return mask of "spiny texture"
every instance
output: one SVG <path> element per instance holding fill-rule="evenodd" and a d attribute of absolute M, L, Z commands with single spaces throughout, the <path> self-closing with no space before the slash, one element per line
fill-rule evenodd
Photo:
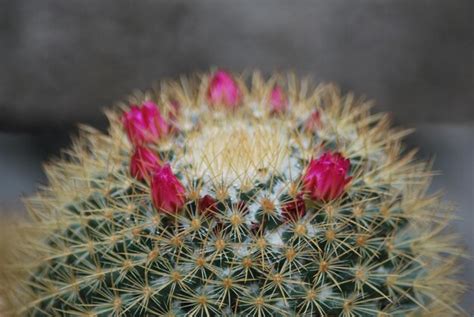
<path fill-rule="evenodd" d="M 462 254 L 453 235 L 445 232 L 451 213 L 440 205 L 440 197 L 426 194 L 432 175 L 429 163 L 415 160 L 415 151 L 407 151 L 400 141 L 409 132 L 391 128 L 386 114 L 369 114 L 369 104 L 350 95 L 343 96 L 332 84 L 313 87 L 308 80 L 298 81 L 294 75 L 274 76 L 265 81 L 258 72 L 246 77 L 218 71 L 217 75 L 208 74 L 162 83 L 154 90 L 131 97 L 128 103 L 106 113 L 111 123 L 107 135 L 88 127 L 82 127 L 80 136 L 61 158 L 47 165 L 48 186 L 26 201 L 31 217 L 17 228 L 18 236 L 7 267 L 2 270 L 1 295 L 8 313 L 15 315 L 50 316 L 393 316 L 452 316 L 459 313 L 457 301 L 464 288 L 453 278 L 458 271 L 457 258 Z"/>

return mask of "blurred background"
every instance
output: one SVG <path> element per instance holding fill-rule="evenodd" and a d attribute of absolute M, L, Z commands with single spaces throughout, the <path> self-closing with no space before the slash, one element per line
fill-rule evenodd
<path fill-rule="evenodd" d="M 431 190 L 445 190 L 447 200 L 456 202 L 456 214 L 464 220 L 454 223 L 454 229 L 461 233 L 468 253 L 472 255 L 474 248 L 474 143 L 474 0 L 366 0 L 294 1 L 285 0 L 247 1 L 67 0 L 0 0 L 0 211 L 22 213 L 20 198 L 33 192 L 37 185 L 45 182 L 41 162 L 57 155 L 60 148 L 67 146 L 78 122 L 104 129 L 107 124 L 100 110 L 122 99 L 134 89 L 147 89 L 154 81 L 219 66 L 238 71 L 258 68 L 265 72 L 293 70 L 302 76 L 311 76 L 316 82 L 329 81 L 338 83 L 344 91 L 354 91 L 376 101 L 375 111 L 389 111 L 397 124 L 418 130 L 406 140 L 410 147 L 420 147 L 420 157 L 435 158 L 435 169 L 443 171 L 436 179 Z M 473 262 L 468 260 L 462 278 L 472 287 L 474 280 Z M 474 312 L 472 289 L 466 296 L 463 304 L 468 312 Z"/>

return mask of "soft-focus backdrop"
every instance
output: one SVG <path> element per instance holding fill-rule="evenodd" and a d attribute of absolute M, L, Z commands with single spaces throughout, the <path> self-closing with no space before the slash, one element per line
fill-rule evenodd
<path fill-rule="evenodd" d="M 87 123 L 103 129 L 106 123 L 100 109 L 121 100 L 134 89 L 146 89 L 153 81 L 220 66 L 236 71 L 258 68 L 265 72 L 293 70 L 302 76 L 309 75 L 317 81 L 331 81 L 339 83 L 344 91 L 352 91 L 378 101 L 375 110 L 392 112 L 395 123 L 418 129 L 407 141 L 408 145 L 420 147 L 420 157 L 435 158 L 435 168 L 443 172 L 433 183 L 433 191 L 443 189 L 447 199 L 457 204 L 456 213 L 465 220 L 455 222 L 453 229 L 460 232 L 469 255 L 474 251 L 474 166 L 474 0 L 365 0 L 291 1 L 287 0 L 245 1 L 67 0 L 0 0 L 0 211 L 21 213 L 20 196 L 32 193 L 38 184 L 44 181 L 40 162 L 60 153 L 59 148 L 66 146 L 77 122 Z M 474 271 L 472 261 L 467 261 L 463 278 L 472 288 Z M 465 298 L 464 306 L 468 312 L 474 313 L 472 290 Z"/>

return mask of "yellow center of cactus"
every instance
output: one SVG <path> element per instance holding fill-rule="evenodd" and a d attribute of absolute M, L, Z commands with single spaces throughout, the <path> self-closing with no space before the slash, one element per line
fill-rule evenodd
<path fill-rule="evenodd" d="M 203 177 L 216 183 L 231 184 L 238 184 L 244 187 L 250 187 L 255 180 L 263 179 L 275 171 L 281 171 L 285 162 L 289 160 L 289 133 L 285 127 L 272 120 L 265 122 L 251 122 L 235 119 L 222 122 L 211 122 L 202 126 L 200 130 L 195 133 L 190 133 L 186 142 L 186 160 L 192 167 L 192 171 L 195 176 Z"/>
<path fill-rule="evenodd" d="M 366 244 L 367 240 L 367 237 L 365 236 L 361 236 L 357 238 L 356 241 L 357 246 L 362 247 Z"/>
<path fill-rule="evenodd" d="M 327 261 L 323 261 L 320 263 L 319 270 L 322 272 L 327 272 L 329 268 L 329 263 Z"/>
<path fill-rule="evenodd" d="M 284 279 L 282 274 L 278 273 L 273 276 L 273 281 L 274 283 L 279 285 L 280 284 L 282 283 Z"/>
<path fill-rule="evenodd" d="M 263 198 L 261 202 L 262 210 L 263 208 L 264 213 L 268 214 L 272 214 L 274 213 L 275 205 L 271 200 L 267 198 Z"/>
<path fill-rule="evenodd" d="M 206 305 L 207 303 L 207 297 L 205 296 L 199 296 L 197 300 L 197 302 L 201 305 Z"/>
<path fill-rule="evenodd" d="M 267 246 L 267 242 L 264 240 L 266 239 L 260 238 L 258 240 L 257 238 L 256 245 L 261 249 L 262 249 L 266 247 Z"/>
<path fill-rule="evenodd" d="M 365 282 L 367 278 L 367 276 L 365 270 L 361 269 L 357 269 L 359 270 L 356 270 L 355 275 L 356 280 L 360 281 L 361 282 Z"/>
<path fill-rule="evenodd" d="M 196 260 L 196 265 L 199 267 L 203 267 L 206 263 L 206 259 L 203 257 L 198 257 Z"/>
<path fill-rule="evenodd" d="M 247 257 L 245 258 L 244 258 L 242 262 L 244 267 L 246 268 L 250 268 L 252 265 L 253 264 L 251 259 Z"/>
<path fill-rule="evenodd" d="M 122 299 L 120 297 L 116 297 L 113 302 L 113 307 L 117 310 L 119 310 L 121 308 L 122 304 Z"/>
<path fill-rule="evenodd" d="M 151 295 L 153 291 L 150 287 L 147 286 L 143 288 L 143 294 L 144 298 L 149 298 Z"/>
<path fill-rule="evenodd" d="M 360 206 L 356 206 L 353 210 L 353 212 L 354 216 L 358 218 L 362 217 L 364 213 L 364 209 Z"/>
<path fill-rule="evenodd" d="M 195 218 L 193 219 L 192 219 L 191 223 L 191 227 L 193 230 L 197 230 L 201 228 L 201 222 L 199 218 Z"/>
<path fill-rule="evenodd" d="M 156 248 L 155 250 L 153 250 L 149 253 L 148 258 L 149 260 L 153 260 L 156 259 L 159 254 L 159 252 Z"/>
<path fill-rule="evenodd" d="M 329 229 L 331 230 L 326 231 L 325 235 L 327 240 L 329 241 L 327 242 L 332 242 L 335 238 L 336 234 L 335 234 L 334 230 L 333 230 Z"/>
<path fill-rule="evenodd" d="M 183 242 L 181 238 L 182 237 L 176 236 L 175 236 L 170 239 L 170 243 L 173 247 L 177 247 L 176 248 L 181 246 Z"/>
<path fill-rule="evenodd" d="M 295 248 L 289 248 L 286 252 L 286 254 L 285 255 L 287 260 L 291 262 L 292 261 L 293 261 L 297 254 L 295 250 L 293 249 Z"/>
<path fill-rule="evenodd" d="M 316 299 L 317 295 L 317 293 L 313 290 L 309 290 L 307 293 L 306 299 L 309 301 L 312 301 Z"/>
<path fill-rule="evenodd" d="M 232 287 L 233 282 L 232 279 L 228 278 L 226 278 L 223 280 L 223 284 L 224 288 L 228 289 Z"/>
<path fill-rule="evenodd" d="M 259 307 L 265 304 L 265 302 L 263 298 L 263 297 L 260 296 L 256 298 L 255 302 L 255 306 Z"/>
<path fill-rule="evenodd" d="M 242 224 L 243 222 L 242 216 L 240 214 L 236 213 L 235 213 L 231 216 L 230 221 L 233 226 L 238 226 Z"/>
<path fill-rule="evenodd" d="M 171 279 L 175 282 L 177 282 L 181 280 L 182 279 L 182 275 L 179 272 L 175 271 L 171 273 Z"/>
<path fill-rule="evenodd" d="M 215 244 L 216 248 L 218 251 L 222 251 L 224 248 L 226 244 L 224 240 L 222 239 L 218 239 Z"/>
<path fill-rule="evenodd" d="M 297 224 L 294 230 L 295 234 L 299 236 L 303 236 L 305 235 L 307 231 L 306 226 L 302 224 L 298 224 L 298 226 Z"/>

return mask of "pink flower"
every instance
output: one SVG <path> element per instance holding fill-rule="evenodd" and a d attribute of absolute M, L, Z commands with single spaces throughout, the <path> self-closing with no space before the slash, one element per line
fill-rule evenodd
<path fill-rule="evenodd" d="M 270 100 L 271 112 L 274 113 L 283 113 L 287 110 L 288 106 L 288 100 L 285 95 L 282 88 L 278 85 L 276 85 L 272 90 L 270 96 Z"/>
<path fill-rule="evenodd" d="M 213 197 L 209 195 L 206 195 L 200 199 L 198 203 L 198 209 L 201 213 L 213 215 L 217 213 L 218 209 L 217 208 L 217 202 Z"/>
<path fill-rule="evenodd" d="M 157 168 L 161 167 L 160 160 L 158 156 L 152 151 L 148 148 L 141 146 L 137 146 L 131 158 L 130 165 L 130 171 L 132 176 L 139 180 L 148 179 L 153 175 Z"/>
<path fill-rule="evenodd" d="M 219 70 L 214 74 L 210 80 L 207 95 L 208 100 L 211 105 L 222 105 L 226 106 L 231 109 L 235 108 L 239 105 L 241 98 L 241 93 L 239 88 L 237 84 L 230 74 L 222 70 Z"/>
<path fill-rule="evenodd" d="M 153 142 L 167 134 L 169 129 L 168 125 L 162 116 L 156 104 L 150 101 L 147 101 L 140 107 L 132 105 L 129 111 L 124 114 L 122 118 L 122 121 L 130 141 L 135 145 Z"/>
<path fill-rule="evenodd" d="M 351 179 L 347 174 L 350 168 L 350 161 L 346 159 L 339 153 L 334 153 L 327 152 L 316 160 L 314 159 L 311 160 L 304 176 L 303 177 L 303 185 L 304 189 L 312 199 L 328 201 L 338 198 L 343 192 L 346 185 Z"/>
<path fill-rule="evenodd" d="M 287 221 L 291 220 L 295 221 L 305 215 L 306 211 L 305 203 L 303 198 L 303 194 L 299 192 L 293 200 L 287 202 L 282 205 L 282 215 L 286 222 Z"/>
<path fill-rule="evenodd" d="M 152 178 L 151 185 L 151 192 L 153 204 L 157 210 L 166 213 L 176 213 L 184 206 L 185 200 L 185 188 L 173 173 L 169 164 L 167 164 L 162 167 L 158 168 Z"/>
<path fill-rule="evenodd" d="M 305 129 L 309 131 L 314 131 L 321 127 L 321 122 L 320 115 L 319 111 L 315 110 L 316 111 L 313 111 L 305 123 Z"/>

